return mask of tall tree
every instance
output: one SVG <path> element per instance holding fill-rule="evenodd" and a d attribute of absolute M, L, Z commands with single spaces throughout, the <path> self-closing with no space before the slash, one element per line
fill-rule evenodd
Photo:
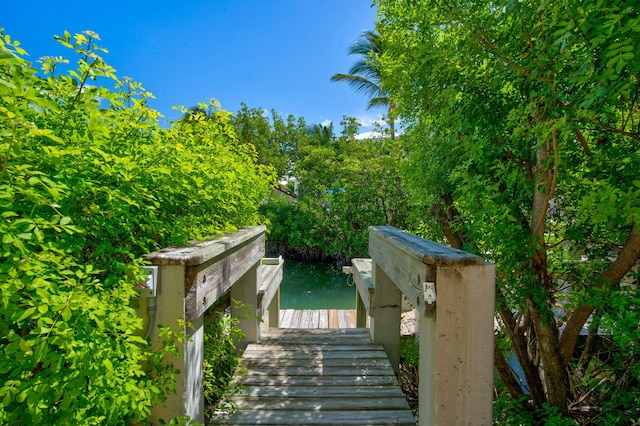
<path fill-rule="evenodd" d="M 640 355 L 638 326 L 640 322 L 637 275 L 629 274 L 640 255 L 640 150 L 640 54 L 640 19 L 636 2 L 623 0 L 612 5 L 600 0 L 535 1 L 407 0 L 379 0 L 379 29 L 386 52 L 380 58 L 383 87 L 393 92 L 400 112 L 409 125 L 405 138 L 410 142 L 405 173 L 415 197 L 433 208 L 431 236 L 445 236 L 453 244 L 475 251 L 497 263 L 498 313 L 505 340 L 518 359 L 526 381 L 526 394 L 517 384 L 500 351 L 496 349 L 496 364 L 513 401 L 522 401 L 533 417 L 550 413 L 549 408 L 578 420 L 613 422 L 620 413 L 638 416 Z M 579 336 L 587 325 L 592 336 L 609 340 L 608 359 L 594 356 L 593 345 L 577 345 Z M 625 276 L 634 285 L 621 285 Z"/>
<path fill-rule="evenodd" d="M 348 74 L 337 73 L 331 77 L 331 82 L 346 82 L 358 92 L 363 93 L 370 97 L 368 105 L 368 109 L 375 107 L 386 107 L 391 136 L 393 140 L 395 137 L 395 128 L 396 108 L 389 92 L 383 89 L 381 85 L 379 59 L 383 52 L 383 48 L 380 36 L 378 32 L 369 30 L 362 33 L 359 39 L 354 42 L 348 50 L 348 54 L 353 55 L 359 55 L 360 57 L 351 67 Z"/>

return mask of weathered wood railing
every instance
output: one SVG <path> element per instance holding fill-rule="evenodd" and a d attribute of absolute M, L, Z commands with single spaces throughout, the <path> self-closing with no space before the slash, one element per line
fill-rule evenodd
<path fill-rule="evenodd" d="M 400 357 L 400 326 L 402 293 L 418 311 L 418 327 L 420 359 L 419 366 L 419 419 L 420 425 L 487 425 L 492 423 L 493 345 L 493 323 L 495 288 L 495 268 L 480 257 L 426 240 L 391 227 L 370 227 L 369 253 L 372 259 L 353 259 L 352 271 L 357 288 L 357 325 L 363 328 L 368 314 L 373 342 L 382 343 L 397 374 Z"/>
<path fill-rule="evenodd" d="M 239 325 L 246 337 L 237 345 L 243 349 L 249 343 L 258 341 L 260 337 L 260 321 L 268 307 L 270 325 L 277 327 L 279 311 L 279 286 L 282 279 L 283 259 L 263 259 L 265 252 L 265 226 L 245 228 L 231 235 L 178 248 L 168 248 L 147 255 L 146 259 L 158 268 L 158 281 L 155 301 L 157 308 L 155 323 L 172 327 L 176 332 L 185 334 L 189 338 L 180 345 L 180 356 L 172 362 L 181 371 L 176 377 L 176 395 L 169 395 L 165 405 L 153 407 L 150 421 L 156 424 L 160 418 L 167 420 L 176 417 L 187 416 L 204 423 L 204 403 L 202 370 L 203 360 L 203 314 L 230 292 L 230 298 L 239 301 L 244 306 L 239 310 L 231 303 L 231 315 L 240 318 Z M 151 335 L 152 347 L 159 349 L 162 342 L 155 329 Z M 180 326 L 180 320 L 186 321 L 186 325 Z"/>

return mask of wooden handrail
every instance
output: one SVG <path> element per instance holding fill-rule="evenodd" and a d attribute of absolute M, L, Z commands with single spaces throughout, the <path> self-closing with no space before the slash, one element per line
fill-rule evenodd
<path fill-rule="evenodd" d="M 418 328 L 420 359 L 419 365 L 420 377 L 419 391 L 420 425 L 484 425 L 492 423 L 493 347 L 493 323 L 495 288 L 495 267 L 478 256 L 445 246 L 387 226 L 370 227 L 369 253 L 372 259 L 370 267 L 362 260 L 356 260 L 352 269 L 354 280 L 359 287 L 358 297 L 369 313 L 373 340 L 383 345 L 396 372 L 399 359 L 401 293 L 405 295 L 418 312 Z M 369 293 L 365 276 L 370 272 L 374 289 Z M 366 292 L 370 295 L 370 302 L 365 304 Z M 364 267 L 364 275 L 359 271 Z"/>
<path fill-rule="evenodd" d="M 235 233 L 200 242 L 192 242 L 183 247 L 166 248 L 146 255 L 145 259 L 158 267 L 158 279 L 156 301 L 157 311 L 156 324 L 173 327 L 175 332 L 185 334 L 187 338 L 179 347 L 180 355 L 173 363 L 181 372 L 176 375 L 176 394 L 167 395 L 165 405 L 153 407 L 149 421 L 188 416 L 197 421 L 204 423 L 204 395 L 202 385 L 203 343 L 204 339 L 203 316 L 210 307 L 230 298 L 242 302 L 240 310 L 231 303 L 231 315 L 239 318 L 238 326 L 246 336 L 235 345 L 241 350 L 249 343 L 258 341 L 260 336 L 260 320 L 269 306 L 269 321 L 277 326 L 279 311 L 279 286 L 282 279 L 283 262 L 281 258 L 264 260 L 265 248 L 265 226 L 255 226 L 242 229 Z M 161 339 L 156 329 L 151 335 L 152 347 L 161 349 Z"/>

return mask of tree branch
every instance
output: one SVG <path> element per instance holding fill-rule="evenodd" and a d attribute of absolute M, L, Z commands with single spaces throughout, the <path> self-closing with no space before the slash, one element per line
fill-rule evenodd
<path fill-rule="evenodd" d="M 637 261 L 640 256 L 640 233 L 635 225 L 633 224 L 628 238 L 616 259 L 602 275 L 597 283 L 602 287 L 614 285 L 618 285 L 620 281 L 631 269 Z M 594 310 L 594 306 L 582 305 L 575 309 L 568 321 L 560 340 L 560 350 L 563 362 L 566 367 L 573 354 L 580 333 L 586 322 Z"/>

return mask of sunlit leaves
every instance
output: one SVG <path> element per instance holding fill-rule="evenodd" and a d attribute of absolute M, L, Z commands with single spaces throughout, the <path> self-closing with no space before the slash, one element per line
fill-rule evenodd
<path fill-rule="evenodd" d="M 635 1 L 581 1 L 427 1 L 379 0 L 379 29 L 386 50 L 381 59 L 384 86 L 393 93 L 407 125 L 408 154 L 404 173 L 410 190 L 418 202 L 440 209 L 454 209 L 459 215 L 446 217 L 446 224 L 464 234 L 471 248 L 496 262 L 501 303 L 516 312 L 522 312 L 527 301 L 533 301 L 538 311 L 554 311 L 558 321 L 565 321 L 579 305 L 596 306 L 596 315 L 615 318 L 608 330 L 624 346 L 639 335 L 621 319 L 617 309 L 637 309 L 628 292 L 614 291 L 598 282 L 639 222 L 640 194 L 636 183 L 640 164 L 639 150 L 640 94 L 640 18 Z M 439 236 L 443 220 L 425 220 L 431 236 Z M 555 349 L 530 343 L 526 350 L 552 354 L 546 361 L 553 359 Z M 531 234 L 544 227 L 544 245 Z M 566 409 L 565 398 L 556 398 L 555 404 Z M 549 366 L 538 365 L 549 379 Z M 533 223 L 536 210 L 541 222 Z"/>
<path fill-rule="evenodd" d="M 214 120 L 193 125 L 174 123 L 166 130 L 157 121 L 159 114 L 146 105 L 151 94 L 131 79 L 118 80 L 100 55 L 107 50 L 96 45 L 97 34 L 88 31 L 72 36 L 68 31 L 56 39 L 80 56 L 75 69 L 66 70 L 66 58 L 43 58 L 40 71 L 24 60 L 19 45 L 4 34 L 0 38 L 0 196 L 0 377 L 0 424 L 118 424 L 144 421 L 152 405 L 161 401 L 172 386 L 173 369 L 163 362 L 163 352 L 151 352 L 144 340 L 137 336 L 143 323 L 130 305 L 136 294 L 132 282 L 141 262 L 141 255 L 162 247 L 256 223 L 257 208 L 270 186 L 269 173 L 255 164 L 255 152 L 236 142 L 229 115 L 212 102 Z"/>

